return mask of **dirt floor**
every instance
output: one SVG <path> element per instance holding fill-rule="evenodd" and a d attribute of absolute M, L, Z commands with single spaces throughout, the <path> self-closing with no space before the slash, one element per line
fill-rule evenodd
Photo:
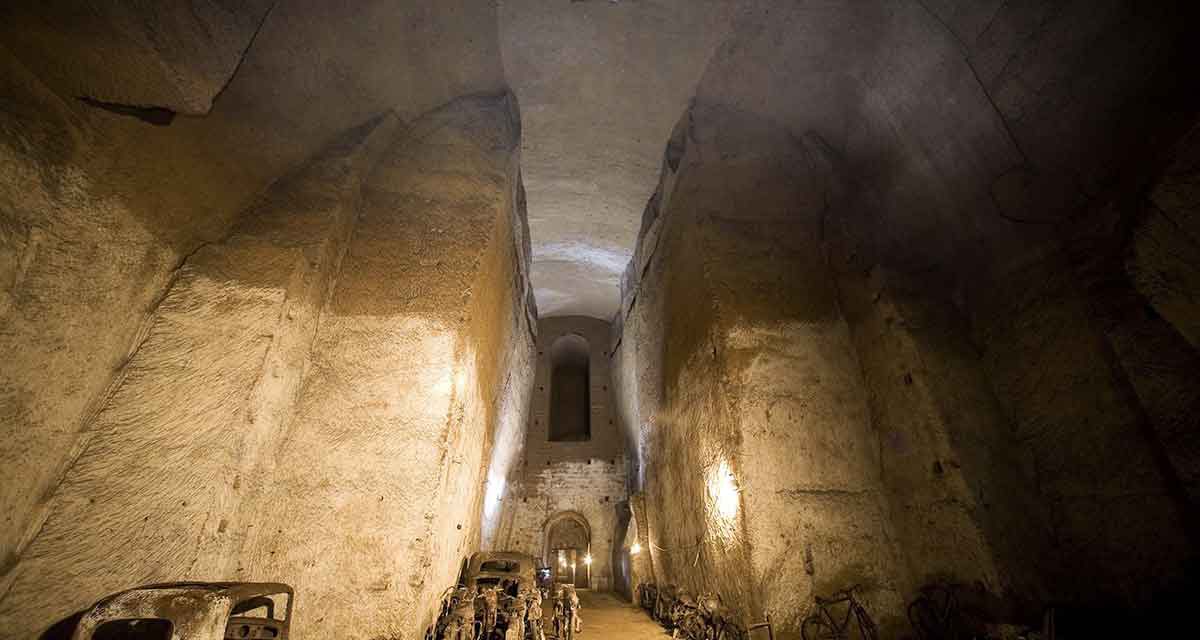
<path fill-rule="evenodd" d="M 580 590 L 579 595 L 581 600 L 582 632 L 580 640 L 602 640 L 612 639 L 633 640 L 664 640 L 669 637 L 670 633 L 657 624 L 641 609 L 616 597 L 611 593 Z"/>

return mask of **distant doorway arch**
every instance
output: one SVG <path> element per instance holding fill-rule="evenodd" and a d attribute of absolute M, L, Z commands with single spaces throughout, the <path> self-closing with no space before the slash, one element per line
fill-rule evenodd
<path fill-rule="evenodd" d="M 552 344 L 550 350 L 551 375 L 550 384 L 550 417 L 548 433 L 548 440 L 554 442 L 590 441 L 590 418 L 591 414 L 590 391 L 590 345 L 586 339 L 576 333 L 559 336 Z"/>
<path fill-rule="evenodd" d="M 562 511 L 548 518 L 543 526 L 543 559 L 550 568 L 555 582 L 573 584 L 578 588 L 586 588 L 590 585 L 591 529 L 587 520 L 582 514 L 572 511 Z"/>

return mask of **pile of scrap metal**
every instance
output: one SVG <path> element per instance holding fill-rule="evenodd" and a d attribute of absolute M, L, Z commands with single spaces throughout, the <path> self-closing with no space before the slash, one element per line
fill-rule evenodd
<path fill-rule="evenodd" d="M 443 595 L 438 619 L 426 630 L 426 640 L 544 640 L 542 602 L 543 594 L 536 584 L 533 558 L 525 554 L 502 552 L 481 552 L 472 555 L 465 568 L 459 584 L 446 590 Z"/>
<path fill-rule="evenodd" d="M 675 640 L 749 640 L 751 632 L 764 628 L 769 639 L 773 640 L 773 631 L 769 618 L 766 622 L 751 624 L 748 628 L 742 625 L 739 616 L 723 603 L 719 595 L 706 593 L 698 598 L 672 584 L 661 586 L 650 583 L 642 583 L 638 589 L 638 599 L 641 606 L 649 612 L 652 617 L 665 627 L 672 630 Z"/>
<path fill-rule="evenodd" d="M 290 586 L 282 583 L 225 583 L 177 582 L 142 586 L 107 596 L 79 615 L 70 633 L 73 640 L 89 640 L 105 638 L 135 638 L 139 640 L 171 640 L 181 638 L 192 640 L 286 640 L 289 635 L 294 593 Z"/>
<path fill-rule="evenodd" d="M 575 634 L 581 632 L 582 620 L 579 612 L 581 608 L 578 596 L 573 585 L 567 584 L 559 584 L 555 592 L 553 626 L 553 636 L 559 640 L 572 640 Z"/>
<path fill-rule="evenodd" d="M 657 586 L 653 583 L 640 583 L 637 588 L 638 600 L 642 608 L 653 615 L 658 598 L 658 591 Z"/>

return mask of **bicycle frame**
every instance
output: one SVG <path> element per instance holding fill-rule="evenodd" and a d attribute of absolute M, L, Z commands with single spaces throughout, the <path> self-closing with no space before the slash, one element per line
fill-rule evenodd
<path fill-rule="evenodd" d="M 856 587 L 852 587 L 826 598 L 814 597 L 817 607 L 817 611 L 809 615 L 801 624 L 802 635 L 808 640 L 809 622 L 827 626 L 834 638 L 848 638 L 852 620 L 858 624 L 859 634 L 867 640 L 877 640 L 878 631 L 866 610 L 855 596 Z M 844 615 L 835 615 L 835 607 L 844 603 L 847 607 Z"/>

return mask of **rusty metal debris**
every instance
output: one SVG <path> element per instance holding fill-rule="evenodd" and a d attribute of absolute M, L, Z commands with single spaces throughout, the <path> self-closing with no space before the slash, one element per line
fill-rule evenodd
<path fill-rule="evenodd" d="M 582 621 L 579 611 L 581 609 L 578 596 L 573 585 L 559 585 L 555 595 L 554 632 L 554 636 L 560 640 L 572 640 L 576 634 L 581 631 Z"/>
<path fill-rule="evenodd" d="M 637 588 L 639 602 L 641 607 L 653 615 L 658 597 L 658 591 L 657 586 L 653 583 L 640 583 Z"/>
<path fill-rule="evenodd" d="M 770 619 L 747 626 L 742 625 L 740 616 L 723 602 L 719 594 L 707 593 L 698 598 L 672 584 L 667 584 L 661 587 L 651 583 L 642 583 L 638 589 L 639 604 L 664 626 L 673 630 L 673 637 L 677 640 L 748 640 L 753 632 L 762 630 L 766 632 L 768 640 L 774 640 L 774 632 Z"/>
<path fill-rule="evenodd" d="M 91 640 L 95 638 L 134 637 L 149 640 L 184 638 L 195 640 L 286 640 L 289 634 L 294 596 L 293 588 L 283 583 L 217 583 L 180 582 L 148 585 L 114 594 L 100 600 L 79 619 L 73 640 Z"/>
<path fill-rule="evenodd" d="M 542 603 L 543 595 L 536 582 L 534 558 L 525 554 L 502 552 L 481 552 L 470 556 L 459 584 L 444 591 L 438 618 L 426 631 L 426 640 L 545 640 Z"/>

